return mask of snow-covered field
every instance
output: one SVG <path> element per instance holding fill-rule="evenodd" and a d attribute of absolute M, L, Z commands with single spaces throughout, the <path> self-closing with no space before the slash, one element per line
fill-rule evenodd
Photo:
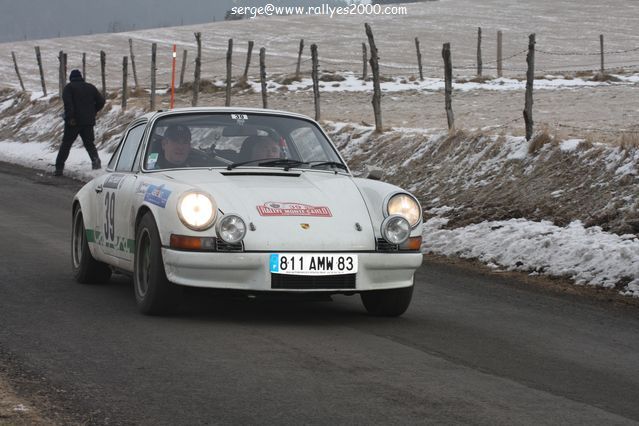
<path fill-rule="evenodd" d="M 225 58 L 228 37 L 234 39 L 233 78 L 243 73 L 248 40 L 255 40 L 249 76 L 254 81 L 258 80 L 259 47 L 266 47 L 267 76 L 272 79 L 294 72 L 300 37 L 305 39 L 302 70 L 306 78 L 310 69 L 310 43 L 318 43 L 321 71 L 341 71 L 346 81 L 322 83 L 323 119 L 373 122 L 369 84 L 357 80 L 361 73 L 361 44 L 366 41 L 363 23 L 368 22 L 373 26 L 380 57 L 382 75 L 393 80 L 383 84 L 385 91 L 382 101 L 384 124 L 388 126 L 444 128 L 447 121 L 443 110 L 441 45 L 451 41 L 454 74 L 457 78 L 453 102 L 457 125 L 467 129 L 506 125 L 509 132 L 520 133 L 522 128 L 523 84 L 520 80 L 524 75 L 528 34 L 535 32 L 537 37 L 536 74 L 542 78 L 535 81 L 535 122 L 574 137 L 584 137 L 595 128 L 597 137 L 619 138 L 618 129 L 634 129 L 639 117 L 635 94 L 639 68 L 639 3 L 631 0 L 596 1 L 508 0 L 440 0 L 407 4 L 408 14 L 404 16 L 275 16 L 242 21 L 218 22 L 200 25 L 0 44 L 0 86 L 18 87 L 10 52 L 15 51 L 26 87 L 32 91 L 41 91 L 34 49 L 37 44 L 41 47 L 48 91 L 57 92 L 58 52 L 63 49 L 69 56 L 69 68 L 80 67 L 82 51 L 87 53 L 87 74 L 90 81 L 99 82 L 99 50 L 107 53 L 107 86 L 113 90 L 122 85 L 122 57 L 129 54 L 128 38 L 133 38 L 139 80 L 144 87 L 149 87 L 151 42 L 158 42 L 158 88 L 166 88 L 170 81 L 171 44 L 176 43 L 179 50 L 188 49 L 186 82 L 193 79 L 195 52 L 194 31 L 201 31 L 203 39 L 203 78 L 215 81 L 225 77 Z M 496 30 L 503 31 L 504 78 L 481 83 L 468 82 L 475 74 L 477 29 L 480 25 L 483 30 L 483 53 L 484 75 L 495 76 Z M 270 103 L 275 107 L 313 114 L 312 97 L 308 89 L 272 93 Z M 599 34 L 605 34 L 606 68 L 625 79 L 621 83 L 590 82 L 592 74 L 582 75 L 576 71 L 599 70 Z M 414 41 L 419 36 L 426 80 L 414 81 L 418 75 Z M 201 96 L 201 104 L 219 105 L 224 102 L 223 96 Z M 258 93 L 241 99 L 243 106 L 259 106 L 261 101 Z M 190 95 L 177 98 L 177 106 L 190 106 Z M 133 86 L 132 69 L 129 65 L 129 86 Z M 304 87 L 310 84 L 307 79 L 293 86 Z M 272 82 L 271 91 L 280 86 Z"/>
<path fill-rule="evenodd" d="M 175 42 L 180 50 L 189 49 L 188 75 L 192 77 L 195 48 L 194 31 L 201 31 L 203 35 L 203 78 L 225 75 L 225 56 L 228 38 L 234 39 L 234 74 L 240 74 L 243 70 L 248 40 L 255 40 L 251 73 L 257 75 L 259 47 L 266 47 L 268 73 L 294 72 L 300 38 L 305 39 L 304 70 L 310 70 L 310 43 L 317 43 L 321 66 L 326 69 L 350 70 L 359 73 L 361 69 L 362 42 L 366 41 L 363 22 L 369 22 L 373 28 L 380 56 L 382 74 L 417 73 L 414 38 L 419 36 L 426 74 L 438 77 L 442 75 L 442 43 L 451 42 L 453 62 L 457 75 L 473 75 L 476 58 L 476 41 L 477 27 L 483 27 L 484 70 L 488 74 L 495 74 L 496 31 L 503 31 L 503 57 L 507 58 L 526 49 L 530 32 L 537 35 L 536 69 L 545 74 L 574 70 L 599 69 L 599 35 L 604 33 L 608 67 L 639 66 L 639 50 L 617 53 L 639 47 L 639 3 L 631 0 L 571 0 L 558 2 L 551 0 L 440 0 L 407 4 L 408 14 L 403 16 L 343 16 L 331 18 L 320 16 L 275 16 L 243 21 L 218 22 L 202 25 L 155 29 L 124 33 L 106 34 L 0 44 L 0 72 L 5 76 L 14 75 L 10 52 L 16 51 L 27 86 L 34 90 L 40 85 L 33 46 L 41 46 L 48 85 L 52 89 L 57 88 L 58 51 L 68 52 L 70 66 L 80 66 L 82 52 L 87 52 L 88 77 L 98 82 L 100 49 L 107 53 L 108 84 L 112 87 L 120 86 L 122 57 L 128 55 L 128 38 L 134 38 L 139 77 L 148 87 L 149 80 L 151 42 L 158 42 L 158 84 L 168 84 L 170 77 L 170 46 Z M 521 53 L 505 62 L 504 67 L 507 75 L 522 75 L 525 68 L 525 54 Z M 16 86 L 17 82 L 12 78 L 1 83 Z"/>

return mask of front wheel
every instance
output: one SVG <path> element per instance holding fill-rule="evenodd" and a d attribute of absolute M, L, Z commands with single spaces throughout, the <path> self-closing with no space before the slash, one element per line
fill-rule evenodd
<path fill-rule="evenodd" d="M 407 309 L 412 299 L 414 284 L 409 287 L 395 289 L 367 291 L 360 294 L 363 303 L 369 314 L 377 316 L 387 316 L 389 317 L 402 315 Z"/>
<path fill-rule="evenodd" d="M 96 260 L 92 255 L 89 248 L 81 209 L 77 206 L 73 216 L 71 246 L 72 269 L 76 281 L 83 284 L 94 283 L 105 283 L 111 278 L 111 268 L 107 265 Z"/>
<path fill-rule="evenodd" d="M 136 238 L 134 268 L 134 284 L 136 301 L 140 312 L 150 315 L 166 314 L 174 310 L 181 303 L 182 289 L 168 280 L 164 267 L 161 250 L 161 243 L 157 226 L 152 215 L 148 213 L 143 216 L 136 230 Z"/>

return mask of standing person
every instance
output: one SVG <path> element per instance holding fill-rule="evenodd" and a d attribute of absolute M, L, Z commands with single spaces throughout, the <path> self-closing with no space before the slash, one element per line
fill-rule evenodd
<path fill-rule="evenodd" d="M 92 162 L 92 169 L 101 169 L 101 162 L 97 150 L 94 144 L 94 129 L 96 113 L 104 107 L 105 99 L 94 85 L 85 82 L 79 70 L 75 69 L 70 72 L 69 82 L 64 88 L 62 96 L 64 107 L 64 118 L 65 122 L 63 138 L 56 160 L 54 176 L 62 176 L 65 163 L 68 157 L 70 148 L 79 134 Z"/>

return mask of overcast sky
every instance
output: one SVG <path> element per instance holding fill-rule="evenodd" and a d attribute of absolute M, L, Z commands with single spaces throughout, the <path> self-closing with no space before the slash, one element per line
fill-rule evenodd
<path fill-rule="evenodd" d="M 0 0 L 0 42 L 35 39 L 109 32 L 115 28 L 117 31 L 193 24 L 223 20 L 225 12 L 234 6 L 263 5 L 267 3 L 288 5 L 292 4 L 296 5 L 328 3 L 332 0 Z"/>

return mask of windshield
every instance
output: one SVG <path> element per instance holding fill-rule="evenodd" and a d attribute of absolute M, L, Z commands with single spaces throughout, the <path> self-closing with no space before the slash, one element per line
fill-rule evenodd
<path fill-rule="evenodd" d="M 193 113 L 162 117 L 155 122 L 144 159 L 144 169 L 149 170 L 207 167 L 224 167 L 228 169 L 239 167 L 254 167 L 299 168 L 329 170 L 347 170 L 334 148 L 314 123 L 299 118 L 255 113 Z"/>

